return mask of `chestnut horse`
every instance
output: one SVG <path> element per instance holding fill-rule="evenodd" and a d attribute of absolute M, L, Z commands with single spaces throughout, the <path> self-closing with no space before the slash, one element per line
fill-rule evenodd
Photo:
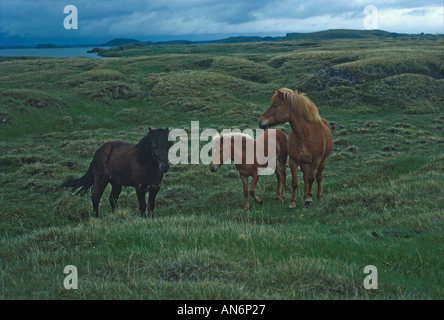
<path fill-rule="evenodd" d="M 140 140 L 138 144 L 133 144 L 121 142 L 107 142 L 97 149 L 89 168 L 83 177 L 76 179 L 70 179 L 64 182 L 62 186 L 67 187 L 71 187 L 73 191 L 79 188 L 81 189 L 76 193 L 84 196 L 93 185 L 93 191 L 92 200 L 94 213 L 98 218 L 98 212 L 100 199 L 108 183 L 112 184 L 112 189 L 109 199 L 113 212 L 116 207 L 117 202 L 123 186 L 135 186 L 140 212 L 144 217 L 146 209 L 145 195 L 149 191 L 148 210 L 154 218 L 155 199 L 160 187 L 163 176 L 169 169 L 168 158 L 168 152 L 173 142 L 168 140 L 169 132 L 168 128 L 164 129 L 158 129 L 152 130 L 150 127 L 148 134 Z"/>
<path fill-rule="evenodd" d="M 289 154 L 289 164 L 292 175 L 292 195 L 289 207 L 291 209 L 296 208 L 296 189 L 298 185 L 297 177 L 299 165 L 302 171 L 305 187 L 305 193 L 304 195 L 305 205 L 310 205 L 312 202 L 312 186 L 316 176 L 317 186 L 317 198 L 322 199 L 322 188 L 323 172 L 326 160 L 332 149 L 333 141 L 329 123 L 324 119 L 320 117 L 317 107 L 306 95 L 286 88 L 281 88 L 276 91 L 271 99 L 271 107 L 260 117 L 259 124 L 259 128 L 266 129 L 275 125 L 289 122 L 292 130 L 289 135 L 289 144 L 288 148 Z"/>
<path fill-rule="evenodd" d="M 244 210 L 248 210 L 249 206 L 248 193 L 252 196 L 255 202 L 262 204 L 262 200 L 255 195 L 255 190 L 259 177 L 261 171 L 270 164 L 274 167 L 277 180 L 277 186 L 275 199 L 283 201 L 285 197 L 286 167 L 287 158 L 288 154 L 287 149 L 288 143 L 286 134 L 281 130 L 275 130 L 275 135 L 270 134 L 268 129 L 264 134 L 254 139 L 249 135 L 238 133 L 231 133 L 220 136 L 216 135 L 213 139 L 215 145 L 213 149 L 212 158 L 210 165 L 210 170 L 215 173 L 221 165 L 230 159 L 233 160 L 238 171 L 243 184 L 244 204 Z M 268 159 L 267 163 L 263 164 L 257 151 L 263 145 L 263 156 L 268 157 L 270 153 L 268 148 L 275 148 L 275 158 Z M 252 177 L 251 187 L 248 192 L 248 177 Z M 276 139 L 268 138 L 273 135 Z M 269 139 L 271 143 L 269 147 Z M 247 154 L 249 152 L 254 154 Z"/>

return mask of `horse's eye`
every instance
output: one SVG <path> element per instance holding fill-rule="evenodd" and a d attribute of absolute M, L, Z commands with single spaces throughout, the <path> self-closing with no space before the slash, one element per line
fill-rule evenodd
<path fill-rule="evenodd" d="M 277 107 L 279 106 L 274 104 L 271 106 L 275 109 L 279 108 Z"/>

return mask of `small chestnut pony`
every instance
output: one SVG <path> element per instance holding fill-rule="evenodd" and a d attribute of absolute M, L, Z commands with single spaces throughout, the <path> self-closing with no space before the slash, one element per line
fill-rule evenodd
<path fill-rule="evenodd" d="M 317 186 L 317 198 L 322 199 L 322 188 L 323 172 L 326 160 L 332 149 L 333 143 L 332 135 L 329 124 L 326 120 L 320 117 L 317 107 L 306 95 L 286 88 L 281 88 L 276 91 L 271 99 L 271 107 L 260 117 L 259 124 L 259 128 L 266 129 L 275 125 L 289 122 L 292 129 L 288 138 L 289 143 L 288 147 L 289 159 L 289 164 L 292 176 L 292 195 L 289 208 L 292 209 L 296 207 L 296 197 L 295 193 L 298 185 L 297 177 L 299 165 L 302 171 L 305 187 L 305 193 L 304 195 L 305 205 L 310 205 L 312 202 L 312 186 L 316 176 Z"/>
<path fill-rule="evenodd" d="M 255 202 L 262 204 L 262 200 L 256 196 L 255 191 L 256 185 L 259 179 L 260 171 L 268 167 L 274 167 L 277 180 L 277 186 L 275 199 L 283 201 L 285 196 L 286 168 L 287 154 L 287 147 L 288 143 L 286 134 L 281 130 L 276 130 L 272 129 L 266 131 L 260 136 L 255 139 L 248 135 L 240 133 L 232 133 L 221 135 L 217 135 L 213 137 L 214 146 L 212 151 L 212 160 L 210 164 L 210 170 L 215 173 L 220 166 L 230 159 L 233 161 L 238 171 L 243 184 L 244 204 L 244 210 L 248 210 L 249 206 L 248 193 L 252 196 Z M 248 192 L 248 177 L 252 177 L 251 187 Z M 265 157 L 270 157 L 266 163 L 261 159 L 261 153 Z M 275 156 L 274 158 L 268 148 L 275 148 Z M 258 148 L 262 148 L 263 152 L 257 152 Z M 273 134 L 269 133 L 273 130 Z"/>

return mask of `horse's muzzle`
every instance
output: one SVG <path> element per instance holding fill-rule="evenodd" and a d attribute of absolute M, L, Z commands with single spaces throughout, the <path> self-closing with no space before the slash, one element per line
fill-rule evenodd
<path fill-rule="evenodd" d="M 212 172 L 216 172 L 218 168 L 218 166 L 216 165 L 214 165 L 210 167 L 210 171 Z"/>
<path fill-rule="evenodd" d="M 268 125 L 266 124 L 268 123 L 263 123 L 260 119 L 258 123 L 260 129 L 267 130 Z"/>

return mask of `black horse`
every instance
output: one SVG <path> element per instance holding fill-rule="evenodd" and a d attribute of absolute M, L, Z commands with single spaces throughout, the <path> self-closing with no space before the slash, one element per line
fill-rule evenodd
<path fill-rule="evenodd" d="M 136 144 L 120 142 L 108 142 L 104 144 L 96 151 L 92 161 L 88 170 L 83 177 L 76 179 L 69 179 L 62 184 L 63 187 L 71 187 L 73 192 L 80 187 L 76 194 L 85 195 L 92 185 L 93 186 L 92 203 L 94 212 L 97 218 L 100 199 L 109 182 L 112 186 L 112 190 L 109 199 L 113 212 L 116 207 L 118 198 L 121 192 L 122 186 L 135 186 L 140 209 L 142 216 L 145 216 L 146 208 L 145 194 L 149 191 L 149 212 L 154 218 L 155 198 L 159 191 L 164 174 L 169 170 L 168 157 L 168 151 L 174 142 L 168 140 L 169 132 L 169 128 L 152 130 L 150 127 L 148 134 Z"/>

